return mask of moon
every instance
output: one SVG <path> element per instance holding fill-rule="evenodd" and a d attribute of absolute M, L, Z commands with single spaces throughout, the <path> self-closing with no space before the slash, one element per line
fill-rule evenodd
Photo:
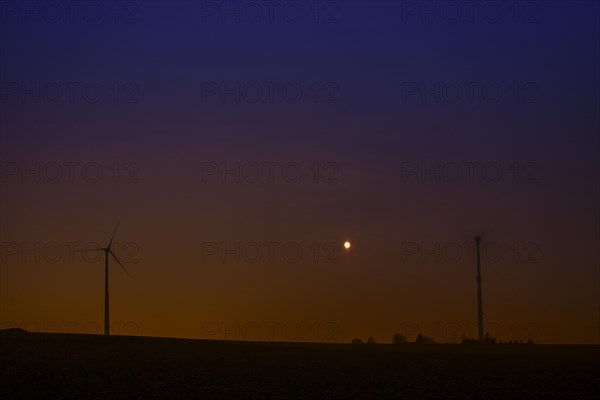
<path fill-rule="evenodd" d="M 349 241 L 345 241 L 344 243 L 344 247 L 345 249 L 349 249 L 351 247 L 351 243 Z"/>

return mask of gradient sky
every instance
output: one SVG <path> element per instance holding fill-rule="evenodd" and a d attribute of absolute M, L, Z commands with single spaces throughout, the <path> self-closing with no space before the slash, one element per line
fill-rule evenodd
<path fill-rule="evenodd" d="M 90 9 L 76 8 L 69 14 L 64 2 L 57 2 L 60 16 L 40 3 L 0 2 L 1 212 L 0 324 L 36 330 L 101 332 L 103 310 L 103 265 L 100 258 L 87 260 L 67 249 L 108 241 L 117 220 L 121 223 L 116 239 L 119 254 L 131 277 L 111 263 L 111 318 L 115 333 L 177 337 L 346 342 L 357 336 L 388 343 L 395 331 L 414 339 L 418 331 L 446 342 L 473 335 L 476 318 L 475 263 L 467 253 L 477 233 L 486 246 L 502 250 L 498 261 L 489 255 L 482 260 L 486 330 L 503 340 L 532 338 L 539 343 L 598 343 L 600 318 L 598 150 L 599 112 L 599 5 L 593 1 L 550 1 L 507 3 L 485 2 L 470 11 L 463 3 L 451 10 L 446 2 L 364 1 L 279 3 L 272 15 L 263 2 L 231 2 L 225 14 L 218 2 L 86 2 Z M 265 254 L 255 262 L 206 254 L 206 243 L 229 246 L 277 242 L 273 262 Z M 259 182 L 207 174 L 207 166 L 233 166 L 262 164 Z M 265 162 L 299 166 L 303 175 L 296 183 L 277 175 L 269 183 Z M 240 82 L 240 100 L 205 91 L 221 83 L 232 89 Z M 299 262 L 291 262 L 281 254 L 285 242 L 303 249 Z M 295 103 L 276 88 L 303 88 Z M 253 84 L 261 87 L 263 98 L 252 103 Z M 263 13 L 258 22 L 251 19 L 250 3 Z M 330 246 L 351 240 L 350 252 Z M 93 183 L 94 166 L 101 167 L 102 177 Z M 462 253 L 456 260 L 450 254 L 459 243 Z M 267 95 L 267 85 L 276 85 L 271 102 Z M 451 182 L 457 164 L 463 177 Z M 63 177 L 52 183 L 57 164 Z M 303 14 L 295 22 L 294 3 Z M 438 167 L 441 173 L 415 174 Z M 96 87 L 102 88 L 101 96 L 93 103 Z M 470 181 L 467 165 L 476 165 Z M 66 87 L 74 87 L 71 102 Z"/>

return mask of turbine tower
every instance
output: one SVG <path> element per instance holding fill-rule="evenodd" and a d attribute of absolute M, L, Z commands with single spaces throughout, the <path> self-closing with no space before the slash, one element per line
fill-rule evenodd
<path fill-rule="evenodd" d="M 86 249 L 81 251 L 87 252 L 94 251 L 103 251 L 105 255 L 105 293 L 104 316 L 104 321 L 105 335 L 110 335 L 109 308 L 109 274 L 108 265 L 109 253 L 113 257 L 125 272 L 128 276 L 129 274 L 128 272 L 112 251 L 111 248 L 118 226 L 118 223 L 108 244 L 105 248 Z"/>
<path fill-rule="evenodd" d="M 476 247 L 477 277 L 477 289 L 478 311 L 478 339 L 479 343 L 483 343 L 484 341 L 483 311 L 482 300 L 482 291 L 481 274 L 480 251 L 480 245 L 481 237 L 476 235 L 475 239 L 476 243 Z"/>

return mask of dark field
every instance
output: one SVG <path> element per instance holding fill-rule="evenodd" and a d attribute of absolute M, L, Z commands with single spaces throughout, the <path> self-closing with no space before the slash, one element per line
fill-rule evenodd
<path fill-rule="evenodd" d="M 49 399 L 218 398 L 351 398 L 372 399 L 395 398 L 418 399 L 512 399 L 521 398 L 588 399 L 600 397 L 600 346 L 487 345 L 349 345 L 232 342 L 136 337 L 0 332 L 0 398 Z"/>

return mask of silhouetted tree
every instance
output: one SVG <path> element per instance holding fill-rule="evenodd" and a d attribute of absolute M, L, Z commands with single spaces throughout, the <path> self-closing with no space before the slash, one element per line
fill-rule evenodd
<path fill-rule="evenodd" d="M 368 337 L 367 342 L 369 344 L 374 344 L 376 343 L 373 337 Z"/>
<path fill-rule="evenodd" d="M 435 342 L 436 341 L 432 338 L 427 336 L 421 335 L 423 334 L 418 334 L 417 339 L 416 337 L 415 343 L 422 344 L 434 344 Z"/>
<path fill-rule="evenodd" d="M 488 332 L 486 332 L 484 339 L 484 343 L 489 344 L 494 344 L 496 343 L 496 339 L 492 337 L 490 333 Z"/>
<path fill-rule="evenodd" d="M 461 344 L 476 344 L 477 342 L 477 340 L 470 338 L 467 337 L 463 335 L 462 337 Z"/>
<path fill-rule="evenodd" d="M 406 343 L 406 340 L 405 336 L 399 333 L 395 333 L 393 336 L 392 344 L 401 344 Z"/>
<path fill-rule="evenodd" d="M 352 340 L 351 343 L 352 344 L 361 344 L 363 343 L 361 339 L 360 338 L 356 338 Z"/>

